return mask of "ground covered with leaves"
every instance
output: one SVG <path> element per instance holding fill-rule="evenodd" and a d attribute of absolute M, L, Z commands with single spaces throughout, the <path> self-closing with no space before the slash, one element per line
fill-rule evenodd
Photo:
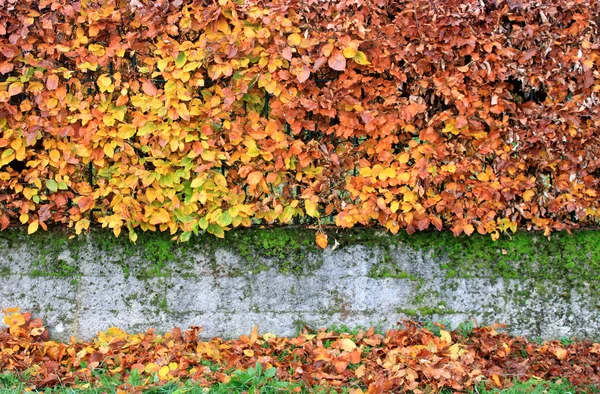
<path fill-rule="evenodd" d="M 259 335 L 257 327 L 250 335 L 228 340 L 218 338 L 200 340 L 201 327 L 192 327 L 185 331 L 176 328 L 165 334 L 158 334 L 151 329 L 142 334 L 130 334 L 112 327 L 89 342 L 72 339 L 68 344 L 51 341 L 42 320 L 9 308 L 5 313 L 4 323 L 8 326 L 0 334 L 0 387 L 18 386 L 25 390 L 40 390 L 54 387 L 89 390 L 111 383 L 115 392 L 246 392 L 254 388 L 261 392 L 332 392 L 369 393 L 408 392 L 418 393 L 441 392 L 492 392 L 537 379 L 545 385 L 565 385 L 580 392 L 596 392 L 600 382 L 600 344 L 589 341 L 554 341 L 538 343 L 503 333 L 496 327 L 467 327 L 452 333 L 440 325 L 430 325 L 426 328 L 414 322 L 403 322 L 397 329 L 378 334 L 375 330 L 305 330 L 294 338 L 278 337 L 272 334 Z M 538 385 L 524 384 L 532 389 L 524 392 L 536 392 Z M 545 386 L 540 392 L 553 392 Z"/>

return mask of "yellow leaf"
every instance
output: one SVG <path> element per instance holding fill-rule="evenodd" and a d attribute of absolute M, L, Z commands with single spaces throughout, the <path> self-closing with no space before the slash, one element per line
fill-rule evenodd
<path fill-rule="evenodd" d="M 51 150 L 49 155 L 52 162 L 57 162 L 60 160 L 61 156 L 60 152 L 58 150 L 54 149 L 52 150 Z"/>
<path fill-rule="evenodd" d="M 456 171 L 456 165 L 454 164 L 450 164 L 443 166 L 442 169 L 450 173 L 455 173 Z"/>
<path fill-rule="evenodd" d="M 409 203 L 415 201 L 417 198 L 417 194 L 411 191 L 406 191 L 408 192 L 405 192 L 403 197 L 403 201 Z"/>
<path fill-rule="evenodd" d="M 31 222 L 28 227 L 28 234 L 32 234 L 36 232 L 38 228 L 39 224 L 40 223 L 36 220 L 32 222 Z"/>
<path fill-rule="evenodd" d="M 260 155 L 260 151 L 257 146 L 255 141 L 253 140 L 247 140 L 246 145 L 248 149 L 246 153 L 249 157 L 253 158 L 258 156 Z"/>
<path fill-rule="evenodd" d="M 498 375 L 493 373 L 492 378 L 493 381 L 497 387 L 501 387 L 502 385 Z"/>
<path fill-rule="evenodd" d="M 483 172 L 481 172 L 477 174 L 477 179 L 483 182 L 485 182 L 489 181 L 489 177 L 487 173 Z"/>
<path fill-rule="evenodd" d="M 161 380 L 167 380 L 169 377 L 169 367 L 165 365 L 158 371 L 158 375 Z"/>
<path fill-rule="evenodd" d="M 370 177 L 372 173 L 372 169 L 369 167 L 362 167 L 359 172 L 362 177 Z"/>
<path fill-rule="evenodd" d="M 363 364 L 362 363 L 355 371 L 356 377 L 360 379 L 361 378 L 365 375 L 366 371 L 366 366 Z M 361 394 L 363 393 L 362 390 L 360 391 L 354 391 L 354 394 L 358 394 L 360 392 Z M 361 389 L 356 389 L 359 390 Z"/>
<path fill-rule="evenodd" d="M 567 350 L 561 347 L 553 349 L 555 350 L 552 351 L 559 360 L 564 360 L 567 356 Z"/>
<path fill-rule="evenodd" d="M 531 189 L 527 189 L 523 194 L 523 199 L 527 202 L 528 202 L 532 199 L 536 192 Z"/>
<path fill-rule="evenodd" d="M 362 65 L 367 65 L 371 64 L 367 59 L 365 54 L 364 53 L 360 51 L 356 51 L 356 53 L 353 57 L 353 59 L 357 64 Z"/>
<path fill-rule="evenodd" d="M 168 212 L 164 209 L 162 208 L 157 211 L 156 211 L 151 215 L 149 220 L 148 222 L 153 225 L 168 223 L 170 220 L 170 216 Z"/>
<path fill-rule="evenodd" d="M 90 44 L 88 47 L 89 51 L 93 53 L 95 55 L 100 57 L 104 55 L 105 53 L 105 49 L 102 45 L 98 44 Z"/>
<path fill-rule="evenodd" d="M 407 163 L 410 159 L 410 155 L 408 152 L 404 152 L 400 154 L 397 157 L 398 162 L 402 164 Z"/>
<path fill-rule="evenodd" d="M 357 53 L 357 49 L 351 46 L 347 46 L 349 47 L 344 48 L 343 53 L 344 57 L 349 58 L 353 58 Z"/>
<path fill-rule="evenodd" d="M 388 179 L 389 178 L 394 178 L 396 175 L 396 170 L 393 168 L 385 168 L 387 169 L 382 170 L 378 175 L 379 178 L 384 181 Z"/>
<path fill-rule="evenodd" d="M 318 233 L 316 236 L 316 243 L 320 248 L 324 249 L 327 247 L 328 243 L 328 238 L 326 234 L 322 233 Z"/>
<path fill-rule="evenodd" d="M 114 148 L 111 143 L 110 145 L 108 143 L 104 145 L 103 150 L 107 157 L 112 158 L 114 154 Z"/>
<path fill-rule="evenodd" d="M 268 339 L 274 339 L 278 337 L 274 334 L 270 333 L 267 333 L 263 335 L 263 339 L 266 341 L 270 340 Z"/>
<path fill-rule="evenodd" d="M 29 219 L 29 215 L 24 213 L 20 215 L 19 219 L 22 224 L 25 224 Z"/>
<path fill-rule="evenodd" d="M 452 341 L 451 336 L 449 332 L 445 330 L 440 330 L 440 336 L 442 340 L 443 341 L 448 345 L 453 342 Z"/>
<path fill-rule="evenodd" d="M 457 360 L 461 355 L 465 353 L 465 350 L 461 348 L 460 344 L 455 344 L 451 346 L 450 346 L 448 350 L 450 354 L 451 359 L 453 360 Z"/>
<path fill-rule="evenodd" d="M 98 65 L 97 63 L 91 63 L 86 61 L 86 62 L 83 63 L 77 66 L 77 68 L 81 70 L 85 70 L 87 69 L 93 71 L 94 71 L 97 69 Z"/>
<path fill-rule="evenodd" d="M 308 215 L 312 217 L 318 217 L 319 215 L 318 211 L 317 211 L 315 202 L 309 199 L 308 198 L 305 202 L 305 210 Z"/>
<path fill-rule="evenodd" d="M 114 90 L 114 86 L 113 86 L 111 77 L 107 74 L 102 74 L 104 75 L 99 76 L 97 80 L 97 83 L 99 87 L 101 92 L 113 92 Z"/>
<path fill-rule="evenodd" d="M 399 202 L 397 201 L 393 201 L 390 206 L 390 209 L 392 213 L 396 213 L 399 208 Z"/>
<path fill-rule="evenodd" d="M 80 219 L 75 225 L 76 234 L 81 234 L 82 231 L 87 229 L 89 228 L 90 222 L 88 219 Z"/>
<path fill-rule="evenodd" d="M 410 179 L 410 173 L 404 172 L 405 173 L 400 173 L 397 177 L 398 180 L 402 182 L 408 182 Z"/>
<path fill-rule="evenodd" d="M 343 350 L 343 351 L 350 352 L 354 350 L 357 346 L 350 338 L 339 339 L 338 342 L 339 348 Z"/>
<path fill-rule="evenodd" d="M 22 192 L 25 197 L 29 200 L 31 200 L 32 197 L 38 193 L 38 191 L 39 190 L 26 187 L 25 187 Z"/>
<path fill-rule="evenodd" d="M 288 37 L 287 41 L 289 46 L 298 46 L 300 45 L 302 41 L 302 37 L 300 34 L 294 33 L 289 36 Z"/>
<path fill-rule="evenodd" d="M 8 89 L 9 96 L 13 96 L 19 94 L 23 91 L 23 83 L 19 82 L 14 82 L 12 83 L 11 83 Z"/>
<path fill-rule="evenodd" d="M 474 232 L 474 228 L 472 224 L 468 224 L 464 226 L 463 231 L 466 233 L 464 234 L 470 235 Z"/>

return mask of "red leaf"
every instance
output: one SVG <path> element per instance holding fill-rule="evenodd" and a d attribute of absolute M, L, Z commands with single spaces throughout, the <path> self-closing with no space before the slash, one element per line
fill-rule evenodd
<path fill-rule="evenodd" d="M 335 49 L 332 53 L 328 60 L 328 63 L 331 68 L 337 71 L 344 71 L 346 67 L 346 59 L 343 55 L 339 50 Z"/>
<path fill-rule="evenodd" d="M 85 197 L 81 197 L 78 201 L 78 205 L 81 211 L 83 212 L 93 208 L 95 201 L 93 197 L 89 196 L 83 196 Z"/>
<path fill-rule="evenodd" d="M 0 230 L 3 230 L 7 228 L 10 222 L 10 220 L 6 214 L 4 214 L 0 216 Z"/>
<path fill-rule="evenodd" d="M 142 89 L 144 93 L 150 96 L 155 96 L 157 93 L 157 88 L 154 86 L 152 82 L 148 80 L 144 80 L 142 84 Z"/>
<path fill-rule="evenodd" d="M 48 77 L 46 81 L 46 86 L 48 90 L 56 90 L 58 86 L 59 80 L 58 76 L 53 74 Z"/>

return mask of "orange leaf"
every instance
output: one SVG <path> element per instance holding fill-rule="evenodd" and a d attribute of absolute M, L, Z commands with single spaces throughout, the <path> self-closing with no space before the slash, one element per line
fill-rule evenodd
<path fill-rule="evenodd" d="M 334 363 L 336 370 L 337 373 L 341 373 L 345 371 L 348 365 L 348 362 L 346 361 L 335 361 Z"/>
<path fill-rule="evenodd" d="M 262 180 L 263 176 L 262 172 L 260 171 L 254 171 L 248 175 L 247 180 L 249 185 L 255 185 L 259 183 Z"/>
<path fill-rule="evenodd" d="M 92 209 L 94 205 L 95 201 L 93 197 L 89 196 L 84 196 L 79 199 L 77 203 L 79 207 L 82 212 L 85 211 Z"/>
<path fill-rule="evenodd" d="M 463 227 L 464 232 L 468 235 L 470 235 L 474 232 L 474 228 L 472 224 L 468 224 Z"/>
<path fill-rule="evenodd" d="M 156 96 L 157 92 L 157 89 L 152 82 L 148 80 L 144 80 L 144 81 L 142 84 L 142 89 L 144 93 L 150 96 Z"/>
<path fill-rule="evenodd" d="M 316 236 L 316 243 L 320 248 L 324 249 L 327 247 L 328 243 L 328 238 L 326 234 L 322 233 L 318 233 Z"/>

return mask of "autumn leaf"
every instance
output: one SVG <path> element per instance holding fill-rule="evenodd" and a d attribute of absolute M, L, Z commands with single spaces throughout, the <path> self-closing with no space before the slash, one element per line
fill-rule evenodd
<path fill-rule="evenodd" d="M 95 203 L 95 199 L 91 196 L 82 196 L 77 202 L 77 204 L 81 211 L 84 212 L 89 210 L 93 208 Z"/>
<path fill-rule="evenodd" d="M 535 191 L 530 189 L 527 189 L 523 194 L 523 199 L 527 202 L 528 202 L 532 199 L 535 194 Z"/>
<path fill-rule="evenodd" d="M 152 82 L 148 80 L 144 80 L 142 84 L 142 89 L 144 93 L 150 96 L 156 96 L 157 92 L 157 88 L 155 86 Z"/>
<path fill-rule="evenodd" d="M 35 220 L 29 224 L 27 231 L 28 234 L 32 234 L 36 232 L 38 229 L 39 225 L 39 221 Z"/>
<path fill-rule="evenodd" d="M 316 238 L 316 243 L 320 248 L 324 249 L 327 247 L 328 243 L 328 238 L 326 234 L 322 233 L 317 233 Z"/>
<path fill-rule="evenodd" d="M 346 352 L 350 352 L 354 350 L 356 348 L 356 344 L 350 339 L 348 338 L 344 338 L 339 340 L 338 339 L 338 344 L 339 348 Z"/>
<path fill-rule="evenodd" d="M 363 52 L 359 51 L 356 51 L 356 52 L 352 58 L 357 64 L 362 65 L 370 65 L 371 63 L 367 60 L 366 56 Z"/>
<path fill-rule="evenodd" d="M 260 171 L 254 171 L 250 173 L 247 178 L 247 181 L 249 185 L 255 185 L 259 183 L 263 178 L 263 173 Z"/>
<path fill-rule="evenodd" d="M 9 96 L 14 96 L 21 93 L 23 90 L 23 83 L 19 82 L 14 82 L 10 84 L 8 88 L 8 92 Z"/>
<path fill-rule="evenodd" d="M 305 199 L 305 209 L 307 214 L 312 217 L 317 217 L 319 216 L 319 212 L 317 210 L 316 204 L 311 199 L 307 199 L 306 201 Z"/>
<path fill-rule="evenodd" d="M 287 41 L 288 45 L 292 47 L 299 46 L 302 41 L 302 36 L 296 33 L 295 33 L 288 35 Z"/>
<path fill-rule="evenodd" d="M 335 48 L 328 59 L 328 64 L 333 70 L 340 71 L 344 71 L 346 68 L 346 59 L 342 53 L 338 50 L 336 49 Z"/>
<path fill-rule="evenodd" d="M 57 75 L 53 74 L 47 77 L 46 84 L 47 89 L 52 91 L 57 89 L 59 83 L 59 79 Z"/>

